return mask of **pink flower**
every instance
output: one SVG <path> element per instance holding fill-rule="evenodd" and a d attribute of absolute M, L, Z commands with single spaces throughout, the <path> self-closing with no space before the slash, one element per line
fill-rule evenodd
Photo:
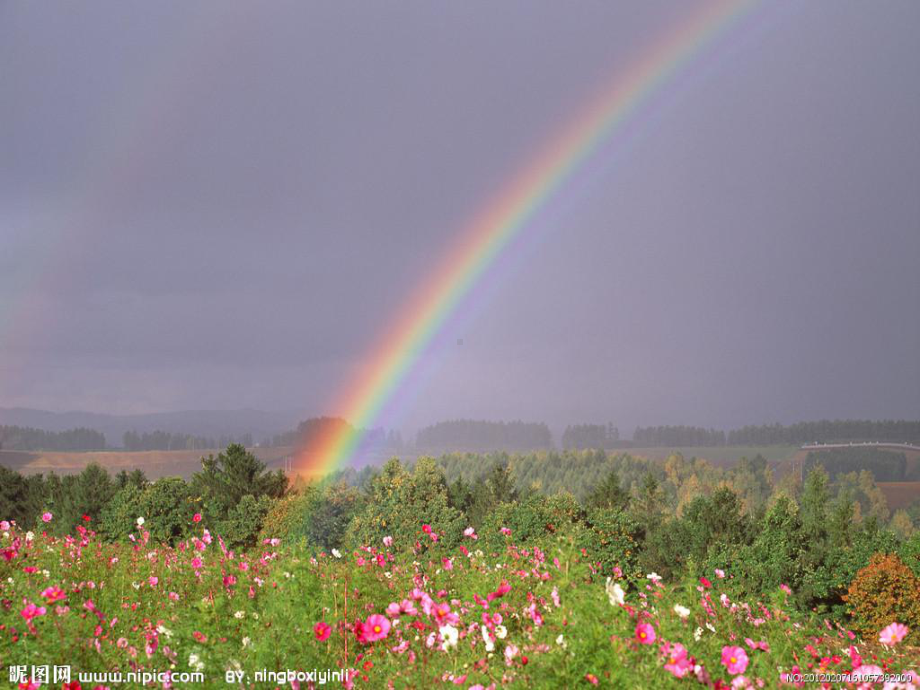
<path fill-rule="evenodd" d="M 157 576 L 151 576 L 148 578 L 148 582 L 151 587 L 155 587 L 157 586 L 159 581 Z"/>
<path fill-rule="evenodd" d="M 898 643 L 908 635 L 909 631 L 908 627 L 898 622 L 894 622 L 887 626 L 880 633 L 879 638 L 880 644 L 892 646 Z"/>
<path fill-rule="evenodd" d="M 50 604 L 66 599 L 67 597 L 63 590 L 56 586 L 52 586 L 47 588 L 41 592 L 41 596 L 45 598 L 47 603 Z"/>
<path fill-rule="evenodd" d="M 322 642 L 329 638 L 331 631 L 331 627 L 327 623 L 323 621 L 318 621 L 314 627 L 314 633 L 316 641 Z"/>
<path fill-rule="evenodd" d="M 724 646 L 722 652 L 721 662 L 726 668 L 729 673 L 733 675 L 744 673 L 748 664 L 748 656 L 743 648 L 736 646 Z"/>
<path fill-rule="evenodd" d="M 193 568 L 197 570 L 201 568 L 203 564 L 203 560 L 199 557 L 195 557 L 191 560 L 191 564 Z"/>
<path fill-rule="evenodd" d="M 725 577 L 725 572 L 722 570 L 718 568 L 714 570 L 716 576 L 720 579 L 724 579 Z"/>
<path fill-rule="evenodd" d="M 780 585 L 780 589 L 788 595 L 792 595 L 792 591 L 791 588 L 786 584 L 784 583 Z"/>
<path fill-rule="evenodd" d="M 432 529 L 430 525 L 426 524 L 422 524 L 422 530 L 425 534 L 429 534 L 429 536 L 432 532 Z"/>
<path fill-rule="evenodd" d="M 645 622 L 641 622 L 637 624 L 635 631 L 635 639 L 641 644 L 651 644 L 655 642 L 657 636 L 654 627 L 650 624 Z"/>
<path fill-rule="evenodd" d="M 30 603 L 23 608 L 20 613 L 23 618 L 25 619 L 27 624 L 31 626 L 31 622 L 35 618 L 46 614 L 46 607 L 37 607 L 34 603 Z"/>
<path fill-rule="evenodd" d="M 192 518 L 193 522 L 197 523 L 201 521 L 203 516 L 199 513 L 195 513 Z"/>
<path fill-rule="evenodd" d="M 464 536 L 474 539 L 474 540 L 479 538 L 475 531 L 473 527 L 468 527 L 463 532 Z"/>
<path fill-rule="evenodd" d="M 446 557 L 445 557 L 443 558 L 442 559 L 442 564 L 445 570 L 449 571 L 453 570 L 453 564 L 451 559 Z"/>
<path fill-rule="evenodd" d="M 11 526 L 9 522 L 5 520 L 1 521 L 0 522 L 0 531 L 4 532 L 9 531 Z"/>
<path fill-rule="evenodd" d="M 370 643 L 387 637 L 391 626 L 389 619 L 382 615 L 378 614 L 371 614 L 363 623 L 359 621 L 357 630 L 359 641 L 366 643 Z"/>
<path fill-rule="evenodd" d="M 662 651 L 666 658 L 664 669 L 673 675 L 678 678 L 683 678 L 687 673 L 693 669 L 693 665 L 687 657 L 687 651 L 685 647 L 679 643 L 671 644 L 665 643 L 662 647 Z"/>
<path fill-rule="evenodd" d="M 388 548 L 392 546 L 393 542 L 393 537 L 388 535 L 388 536 L 383 537 L 383 542 L 384 546 Z"/>
<path fill-rule="evenodd" d="M 501 527 L 500 530 L 501 534 L 505 535 L 506 536 L 510 536 L 512 532 L 509 528 L 505 527 Z"/>
<path fill-rule="evenodd" d="M 700 577 L 699 580 L 700 584 L 705 588 L 708 589 L 712 587 L 712 583 L 708 579 L 704 577 Z"/>
<path fill-rule="evenodd" d="M 51 521 L 54 515 L 50 512 L 44 512 L 41 517 L 42 521 L 46 523 L 47 523 Z"/>

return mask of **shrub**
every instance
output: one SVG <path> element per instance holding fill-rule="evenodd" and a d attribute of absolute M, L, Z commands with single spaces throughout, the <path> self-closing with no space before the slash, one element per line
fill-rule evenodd
<path fill-rule="evenodd" d="M 406 549 L 417 543 L 426 547 L 436 546 L 434 540 L 422 532 L 422 525 L 429 525 L 433 533 L 438 535 L 437 546 L 450 549 L 458 543 L 465 525 L 461 513 L 449 505 L 447 485 L 442 472 L 431 458 L 420 458 L 410 474 L 396 458 L 387 462 L 381 472 L 372 480 L 364 506 L 349 523 L 346 543 L 355 548 L 365 545 L 380 545 L 385 535 L 395 538 L 395 549 Z"/>
<path fill-rule="evenodd" d="M 191 495 L 189 487 L 181 477 L 160 478 L 142 489 L 130 483 L 117 493 L 102 513 L 99 526 L 101 532 L 113 539 L 121 539 L 136 531 L 137 518 L 144 517 L 144 529 L 149 531 L 152 539 L 157 542 L 173 544 L 188 534 L 196 504 Z"/>
<path fill-rule="evenodd" d="M 578 545 L 587 551 L 589 560 L 593 563 L 598 563 L 602 574 L 609 575 L 613 573 L 613 567 L 618 566 L 626 577 L 635 581 L 643 575 L 639 569 L 639 540 L 640 527 L 624 510 L 616 508 L 598 508 L 588 512 L 586 528 L 579 533 Z"/>
<path fill-rule="evenodd" d="M 883 628 L 893 622 L 898 622 L 906 625 L 912 630 L 907 642 L 916 643 L 920 638 L 920 581 L 896 554 L 878 554 L 873 555 L 867 567 L 860 569 L 844 596 L 849 612 L 853 619 L 853 627 L 869 639 L 875 638 Z"/>

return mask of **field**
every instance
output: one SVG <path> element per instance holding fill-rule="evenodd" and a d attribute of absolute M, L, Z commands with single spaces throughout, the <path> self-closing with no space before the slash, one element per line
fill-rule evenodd
<path fill-rule="evenodd" d="M 544 550 L 516 545 L 512 533 L 478 535 L 469 529 L 453 552 L 440 549 L 436 531 L 421 523 L 413 540 L 403 545 L 389 537 L 351 552 L 312 553 L 268 538 L 255 550 L 234 552 L 196 520 L 192 536 L 174 548 L 152 543 L 145 525 L 139 524 L 129 543 L 102 543 L 92 531 L 79 527 L 74 539 L 19 532 L 14 525 L 2 524 L 0 571 L 0 663 L 18 688 L 47 687 L 28 681 L 34 667 L 57 666 L 83 689 L 145 685 L 129 678 L 149 678 L 157 688 L 194 682 L 200 687 L 311 687 L 326 676 L 335 687 L 460 687 L 464 688 L 675 687 L 686 684 L 725 688 L 797 686 L 795 673 L 838 673 L 853 687 L 873 687 L 854 680 L 867 674 L 912 673 L 920 660 L 920 650 L 901 640 L 903 631 L 894 627 L 883 639 L 862 640 L 841 625 L 794 612 L 789 589 L 779 583 L 765 601 L 742 599 L 731 574 L 717 569 L 699 580 L 665 581 L 654 574 L 631 580 L 615 569 L 610 577 L 600 574 L 589 553 L 561 537 Z M 286 677 L 256 675 L 266 670 Z"/>
<path fill-rule="evenodd" d="M 79 473 L 90 463 L 98 463 L 113 474 L 123 470 L 142 469 L 150 480 L 166 476 L 180 476 L 187 478 L 200 469 L 200 459 L 210 454 L 218 454 L 220 449 L 208 450 L 145 451 L 137 452 L 109 451 L 67 452 L 48 452 L 0 451 L 0 464 L 23 474 L 31 474 L 55 472 L 62 475 Z M 291 447 L 258 447 L 250 450 L 271 469 L 282 469 L 285 458 L 290 457 L 295 450 Z"/>
<path fill-rule="evenodd" d="M 920 500 L 920 481 L 912 482 L 879 482 L 878 486 L 884 494 L 889 508 L 893 511 L 900 509 L 905 509 L 918 500 Z"/>

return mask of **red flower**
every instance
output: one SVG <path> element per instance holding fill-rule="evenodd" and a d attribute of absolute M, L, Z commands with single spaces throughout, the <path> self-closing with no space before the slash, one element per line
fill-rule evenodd
<path fill-rule="evenodd" d="M 331 628 L 328 624 L 322 621 L 316 623 L 314 627 L 314 634 L 317 641 L 322 642 L 329 638 L 331 632 Z"/>
<path fill-rule="evenodd" d="M 201 521 L 202 517 L 200 513 L 195 513 L 192 518 L 193 522 L 197 523 Z"/>
<path fill-rule="evenodd" d="M 83 521 L 88 522 L 92 521 L 91 520 L 91 518 L 88 514 L 84 514 L 82 517 Z M 80 685 L 78 684 L 77 684 L 78 686 Z"/>
<path fill-rule="evenodd" d="M 708 589 L 712 587 L 712 586 L 711 582 L 706 578 L 705 577 L 701 577 L 700 576 L 699 581 L 704 588 Z"/>

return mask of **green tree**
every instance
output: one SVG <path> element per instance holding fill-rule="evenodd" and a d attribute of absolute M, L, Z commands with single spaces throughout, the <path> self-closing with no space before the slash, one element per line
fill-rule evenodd
<path fill-rule="evenodd" d="M 229 444 L 225 450 L 216 456 L 210 455 L 202 460 L 202 471 L 194 474 L 192 480 L 193 492 L 202 498 L 206 515 L 216 522 L 230 515 L 245 496 L 250 495 L 257 499 L 266 496 L 272 498 L 282 497 L 287 488 L 287 478 L 281 470 L 273 473 L 266 471 L 266 465 L 240 444 Z"/>

